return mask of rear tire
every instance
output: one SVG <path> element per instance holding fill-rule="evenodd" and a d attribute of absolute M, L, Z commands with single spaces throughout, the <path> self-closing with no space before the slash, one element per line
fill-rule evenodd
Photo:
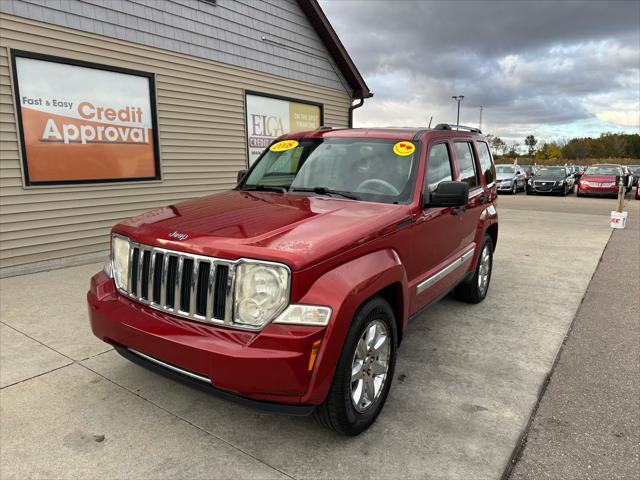
<path fill-rule="evenodd" d="M 349 436 L 355 436 L 367 429 L 376 419 L 384 405 L 392 382 L 395 367 L 397 343 L 397 328 L 394 313 L 388 302 L 380 297 L 373 297 L 362 305 L 355 315 L 346 338 L 330 390 L 325 401 L 314 410 L 314 417 L 323 426 Z M 373 327 L 375 336 L 373 342 L 378 348 L 371 348 L 364 336 L 370 333 Z M 379 342 L 385 334 L 388 356 L 383 350 L 384 344 Z M 385 367 L 386 371 L 383 379 L 380 373 Z M 372 392 L 373 400 L 368 398 L 368 391 Z M 386 363 L 379 357 L 383 355 L 387 358 Z M 381 382 L 378 390 L 375 389 L 377 381 Z M 361 371 L 354 373 L 359 366 Z"/>
<path fill-rule="evenodd" d="M 455 298 L 466 302 L 475 304 L 483 301 L 487 294 L 491 278 L 494 246 L 490 235 L 485 235 L 481 250 L 473 276 L 470 280 L 459 285 L 454 291 Z"/>

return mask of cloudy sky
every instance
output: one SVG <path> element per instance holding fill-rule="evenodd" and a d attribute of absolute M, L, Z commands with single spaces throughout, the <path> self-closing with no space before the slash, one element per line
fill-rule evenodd
<path fill-rule="evenodd" d="M 530 133 L 541 139 L 554 140 L 576 136 L 597 135 L 606 131 L 636 132 L 640 127 L 640 3 L 636 0 L 605 1 L 587 0 L 580 1 L 500 0 L 496 1 L 420 0 L 320 0 L 320 4 L 375 95 L 354 113 L 355 126 L 425 125 L 432 115 L 434 124 L 440 122 L 456 123 L 456 104 L 451 95 L 463 95 L 460 124 L 478 126 L 479 108 L 483 104 L 483 132 L 496 134 L 509 142 L 522 140 Z"/>

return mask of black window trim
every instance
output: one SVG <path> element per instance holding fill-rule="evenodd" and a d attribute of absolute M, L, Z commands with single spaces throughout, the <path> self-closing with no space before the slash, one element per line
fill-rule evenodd
<path fill-rule="evenodd" d="M 434 142 L 430 144 L 426 155 L 425 170 L 422 187 L 422 200 L 423 206 L 425 202 L 425 198 L 427 191 L 428 170 L 429 164 L 430 154 L 433 147 L 437 145 L 444 144 L 447 150 L 452 181 L 454 179 L 455 175 L 453 159 L 450 142 L 446 139 L 442 139 Z"/>
<path fill-rule="evenodd" d="M 490 183 L 485 185 L 488 189 L 496 184 L 496 178 L 497 174 L 495 170 L 495 161 L 492 154 L 490 147 L 487 141 L 483 140 L 475 140 L 474 144 L 478 144 L 481 143 L 485 145 L 489 154 L 490 161 L 494 171 L 493 170 L 494 176 L 493 181 Z M 482 166 L 479 154 L 478 157 L 478 161 L 480 165 L 481 168 Z M 486 184 L 486 180 L 485 178 L 485 182 Z"/>
<path fill-rule="evenodd" d="M 482 182 L 480 181 L 478 167 L 478 159 L 474 148 L 472 139 L 453 139 L 454 147 L 455 152 L 455 143 L 465 143 L 469 146 L 472 157 L 476 182 L 476 186 L 470 187 L 469 191 L 471 192 L 483 188 Z M 455 155 L 456 169 L 459 177 L 460 173 L 460 169 L 459 169 L 457 153 Z M 458 177 L 458 181 L 460 181 Z"/>

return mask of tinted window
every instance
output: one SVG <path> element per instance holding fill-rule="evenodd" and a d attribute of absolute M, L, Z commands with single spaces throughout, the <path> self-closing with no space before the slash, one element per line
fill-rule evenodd
<path fill-rule="evenodd" d="M 365 201 L 388 203 L 406 203 L 410 202 L 415 183 L 419 154 L 419 143 L 393 139 L 353 138 L 336 138 L 302 139 L 296 147 L 282 151 L 266 150 L 238 188 L 248 190 L 266 187 L 282 191 L 287 190 L 286 194 L 296 194 L 307 195 L 314 192 L 300 190 L 326 189 L 349 194 Z M 396 144 L 411 148 L 410 153 L 396 151 Z"/>
<path fill-rule="evenodd" d="M 468 142 L 455 142 L 455 147 L 457 163 L 459 171 L 459 181 L 462 181 L 468 184 L 470 188 L 476 187 L 478 184 L 476 173 L 476 169 L 470 143 Z"/>
<path fill-rule="evenodd" d="M 452 181 L 452 171 L 450 158 L 448 149 L 446 144 L 442 143 L 440 144 L 432 145 L 429 155 L 427 170 L 427 174 L 425 180 L 425 191 L 429 192 L 433 192 L 442 181 Z"/>
<path fill-rule="evenodd" d="M 589 167 L 585 172 L 586 175 L 622 175 L 621 168 L 616 166 L 599 165 L 595 165 Z"/>
<path fill-rule="evenodd" d="M 495 179 L 495 175 L 494 168 L 492 162 L 488 144 L 481 142 L 477 142 L 476 144 L 479 156 L 481 169 L 485 179 L 485 183 L 488 185 L 492 183 Z"/>

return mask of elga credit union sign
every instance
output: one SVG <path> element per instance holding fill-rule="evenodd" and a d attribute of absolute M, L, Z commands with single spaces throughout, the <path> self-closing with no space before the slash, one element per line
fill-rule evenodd
<path fill-rule="evenodd" d="M 149 74 L 14 51 L 12 56 L 22 147 L 25 185 L 39 185 L 73 183 L 88 183 L 159 179 L 159 161 L 157 151 L 157 132 L 153 100 L 153 77 Z"/>
<path fill-rule="evenodd" d="M 278 137 L 286 133 L 292 133 L 309 130 L 314 130 L 322 125 L 322 109 L 321 105 L 280 97 L 265 96 L 258 93 L 246 93 L 246 101 L 247 141 L 249 165 L 253 163 L 268 146 Z"/>

